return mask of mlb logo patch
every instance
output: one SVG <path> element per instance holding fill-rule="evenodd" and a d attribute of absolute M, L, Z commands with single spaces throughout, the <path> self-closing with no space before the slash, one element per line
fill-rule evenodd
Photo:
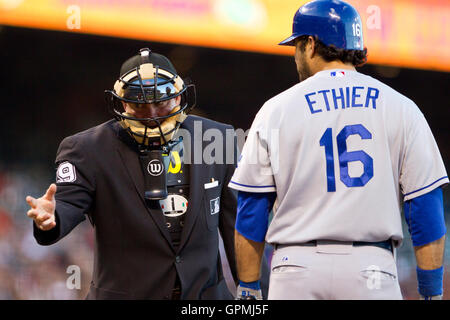
<path fill-rule="evenodd" d="M 345 76 L 345 72 L 343 71 L 333 71 L 332 73 L 331 71 L 331 76 L 334 77 L 343 77 Z"/>
<path fill-rule="evenodd" d="M 212 199 L 210 201 L 210 214 L 212 215 L 217 214 L 220 210 L 220 197 L 216 197 L 218 198 Z"/>

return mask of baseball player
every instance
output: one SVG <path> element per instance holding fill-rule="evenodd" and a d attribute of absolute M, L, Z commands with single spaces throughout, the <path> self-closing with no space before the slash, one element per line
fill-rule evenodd
<path fill-rule="evenodd" d="M 442 159 L 432 133 L 423 115 L 414 102 L 379 81 L 356 71 L 354 67 L 365 64 L 368 51 L 364 48 L 361 18 L 352 5 L 339 1 L 318 0 L 307 3 L 296 12 L 293 23 L 293 34 L 279 45 L 295 46 L 295 60 L 300 79 L 299 83 L 266 102 L 256 115 L 242 152 L 242 157 L 228 186 L 239 191 L 235 241 L 239 279 L 238 296 L 259 298 L 259 264 L 266 241 L 274 246 L 268 299 L 402 299 L 395 261 L 395 249 L 403 242 L 401 211 L 403 207 L 416 254 L 418 289 L 423 299 L 441 299 L 443 292 L 443 259 L 445 228 L 441 187 L 449 181 Z M 268 214 L 273 208 L 273 219 L 268 227 Z"/>

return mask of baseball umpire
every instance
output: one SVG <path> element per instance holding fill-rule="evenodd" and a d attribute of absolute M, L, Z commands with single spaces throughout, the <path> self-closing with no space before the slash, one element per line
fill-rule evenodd
<path fill-rule="evenodd" d="M 443 292 L 443 257 L 446 228 L 444 220 L 442 186 L 449 181 L 443 162 L 433 135 L 422 113 L 414 102 L 382 83 L 354 69 L 367 61 L 367 51 L 364 47 L 361 18 L 351 5 L 341 1 L 318 0 L 307 3 L 294 14 L 292 35 L 279 44 L 295 46 L 295 59 L 300 82 L 266 102 L 256 115 L 243 150 L 241 159 L 229 185 L 239 191 L 236 230 L 237 265 L 240 284 L 238 291 L 241 296 L 258 295 L 259 264 L 265 240 L 274 246 L 268 299 L 402 299 L 396 268 L 395 250 L 403 241 L 401 211 L 403 207 L 416 255 L 418 290 L 423 299 L 441 299 Z M 273 207 L 273 219 L 268 227 L 268 214 Z"/>
<path fill-rule="evenodd" d="M 194 154 L 188 150 L 204 150 L 203 131 L 214 129 L 226 137 L 226 130 L 234 130 L 231 126 L 188 114 L 195 105 L 195 87 L 180 78 L 171 62 L 164 56 L 142 48 L 139 53 L 124 62 L 113 90 L 104 91 L 115 119 L 64 139 L 60 145 L 56 156 L 57 172 L 57 184 L 51 184 L 44 196 L 37 199 L 28 196 L 26 200 L 31 207 L 27 214 L 33 221 L 34 236 L 40 245 L 50 245 L 60 240 L 88 216 L 95 230 L 95 250 L 93 278 L 87 299 L 232 299 L 223 275 L 219 249 L 219 229 L 233 276 L 236 280 L 234 233 L 236 210 L 236 195 L 226 187 L 235 169 L 237 149 L 236 142 L 231 149 L 234 161 L 225 161 L 226 150 L 220 153 L 225 158 L 211 163 L 193 161 Z"/>

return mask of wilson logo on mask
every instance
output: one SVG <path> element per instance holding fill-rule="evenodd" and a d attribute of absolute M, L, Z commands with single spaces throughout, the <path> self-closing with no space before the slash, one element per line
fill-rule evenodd
<path fill-rule="evenodd" d="M 155 159 L 153 160 L 152 160 L 148 163 L 147 170 L 151 176 L 158 176 L 163 172 L 164 166 L 160 161 L 160 160 Z"/>

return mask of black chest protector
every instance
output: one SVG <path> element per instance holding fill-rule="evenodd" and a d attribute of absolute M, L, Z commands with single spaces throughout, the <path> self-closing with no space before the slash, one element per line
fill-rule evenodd
<path fill-rule="evenodd" d="M 154 208 L 160 208 L 165 218 L 167 227 L 170 233 L 173 245 L 176 249 L 180 242 L 182 230 L 189 201 L 190 175 L 190 166 L 185 164 L 183 142 L 181 140 L 169 149 L 165 150 L 153 150 L 141 152 L 140 158 L 145 180 L 145 196 L 148 205 Z"/>
<path fill-rule="evenodd" d="M 185 219 L 185 214 L 187 210 L 189 201 L 190 181 L 190 166 L 184 162 L 183 142 L 179 142 L 170 152 L 170 154 L 163 155 L 166 172 L 166 179 L 168 194 L 167 198 L 159 201 L 162 212 L 166 219 L 166 224 L 171 236 L 174 247 L 177 248 L 180 242 L 181 234 Z"/>

